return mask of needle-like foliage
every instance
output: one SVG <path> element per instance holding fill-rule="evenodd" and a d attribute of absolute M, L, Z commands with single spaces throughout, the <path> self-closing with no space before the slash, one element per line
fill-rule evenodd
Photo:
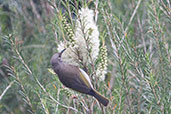
<path fill-rule="evenodd" d="M 171 114 L 171 33 L 171 15 L 170 11 L 171 7 L 169 0 L 0 0 L 0 114 L 25 114 L 29 113 L 46 114 L 120 114 Z M 63 61 L 81 67 L 88 74 L 95 89 L 110 100 L 109 105 L 105 108 L 94 98 L 90 96 L 76 92 L 63 86 L 55 73 L 51 70 L 50 59 L 53 54 L 64 49 L 67 48 L 62 57 Z"/>

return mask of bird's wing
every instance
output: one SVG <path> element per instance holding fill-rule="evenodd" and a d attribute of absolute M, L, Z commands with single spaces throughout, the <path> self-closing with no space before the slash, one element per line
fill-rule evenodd
<path fill-rule="evenodd" d="M 78 79 L 74 79 L 73 81 L 72 79 L 70 86 L 68 87 L 79 92 L 87 94 L 91 91 L 91 88 L 90 88 L 83 83 Z"/>
<path fill-rule="evenodd" d="M 81 78 L 87 86 L 91 86 L 89 87 L 93 88 L 93 86 L 90 79 L 88 75 L 85 71 L 80 68 L 79 67 L 80 72 L 80 76 Z"/>
<path fill-rule="evenodd" d="M 80 68 L 72 65 L 70 65 L 66 64 L 68 65 L 64 66 L 66 68 L 61 70 L 65 70 L 58 73 L 58 75 L 60 80 L 65 86 L 77 91 L 81 92 L 82 93 L 89 93 L 92 89 L 92 84 L 88 82 L 90 82 L 90 79 L 88 79 L 87 80 L 88 74 L 87 77 L 85 76 L 86 74 L 84 71 L 79 69 Z"/>

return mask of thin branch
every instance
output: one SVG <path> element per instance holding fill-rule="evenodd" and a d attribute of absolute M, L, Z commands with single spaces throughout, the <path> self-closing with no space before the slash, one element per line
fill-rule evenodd
<path fill-rule="evenodd" d="M 106 15 L 104 16 L 103 14 L 104 21 L 105 21 L 108 32 L 109 37 L 110 35 L 109 39 L 110 37 L 110 42 L 113 49 L 113 52 L 117 59 L 118 59 L 117 49 L 116 48 L 116 44 L 112 41 L 112 37 L 114 40 L 114 37 L 111 31 L 110 32 L 109 22 L 107 20 L 107 16 Z M 104 9 L 102 9 L 103 13 L 104 14 L 105 14 Z"/>
<path fill-rule="evenodd" d="M 19 84 L 20 84 L 21 90 L 25 93 L 26 93 L 26 91 L 22 83 L 21 82 L 21 81 L 14 68 L 13 69 L 13 70 L 16 75 L 16 79 Z M 30 107 L 32 112 L 34 112 L 33 109 L 30 98 L 26 95 L 25 95 L 26 101 L 28 102 L 26 102 Z"/>
<path fill-rule="evenodd" d="M 15 51 L 22 63 L 24 65 L 31 75 L 32 75 L 32 73 L 30 69 L 27 64 L 26 64 L 24 60 L 21 56 L 19 52 L 15 46 L 15 44 L 11 38 L 10 39 L 10 40 L 15 49 Z"/>
<path fill-rule="evenodd" d="M 98 6 L 99 0 L 96 0 L 95 5 L 95 23 L 97 23 L 98 15 Z"/>
<path fill-rule="evenodd" d="M 0 102 L 1 100 L 5 94 L 15 81 L 14 81 L 10 82 L 10 83 L 3 92 L 0 97 Z"/>
<path fill-rule="evenodd" d="M 133 13 L 131 17 L 127 26 L 128 27 L 126 27 L 124 32 L 126 33 L 130 24 L 132 23 L 133 18 L 134 18 L 137 11 L 139 7 L 142 0 L 139 0 L 136 7 L 135 8 Z"/>
<path fill-rule="evenodd" d="M 139 7 L 142 0 L 139 0 L 133 12 L 128 24 L 124 31 L 124 34 L 120 43 L 121 44 L 122 44 L 125 38 L 125 34 L 127 33 L 129 25 L 131 24 L 134 17 Z M 119 47 L 120 49 L 120 44 Z"/>
<path fill-rule="evenodd" d="M 72 110 L 80 113 L 83 114 L 83 113 L 72 107 L 67 106 L 62 104 L 54 98 L 52 98 L 54 97 L 50 95 L 39 81 L 40 80 L 36 79 L 37 82 L 40 87 L 49 97 L 49 98 L 57 104 L 68 109 L 71 109 Z"/>
<path fill-rule="evenodd" d="M 9 39 L 11 42 L 12 46 L 13 46 L 15 51 L 22 63 L 26 68 L 31 75 L 32 75 L 32 73 L 28 66 L 27 65 L 24 60 L 21 56 L 15 45 L 15 44 L 11 38 L 12 38 L 12 34 L 11 36 L 10 34 Z M 16 75 L 16 79 L 20 84 L 21 88 L 24 93 L 26 93 L 26 91 L 22 83 L 21 82 L 21 81 L 15 70 L 15 68 L 13 68 L 13 70 Z M 31 102 L 28 96 L 25 96 L 28 104 L 30 107 L 32 112 L 34 112 L 33 109 Z"/>
<path fill-rule="evenodd" d="M 55 114 L 58 112 L 59 105 L 57 103 L 56 105 Z M 57 94 L 57 96 L 59 96 L 61 89 L 58 89 Z M 59 102 L 59 97 L 57 99 Z"/>
<path fill-rule="evenodd" d="M 48 114 L 49 114 L 49 112 L 46 108 L 41 97 L 40 98 L 40 94 L 38 94 L 38 96 L 40 99 L 40 101 L 45 113 Z"/>

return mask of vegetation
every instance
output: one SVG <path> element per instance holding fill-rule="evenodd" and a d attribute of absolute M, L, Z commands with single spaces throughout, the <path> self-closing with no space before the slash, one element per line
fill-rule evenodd
<path fill-rule="evenodd" d="M 123 114 L 127 113 L 132 114 L 171 114 L 171 24 L 171 8 L 169 0 L 0 0 L 0 113 L 3 114 L 44 113 L 49 114 L 53 113 L 58 114 L 85 114 L 89 113 L 96 114 Z M 74 39 L 75 35 L 80 33 L 87 44 L 80 58 L 76 61 L 73 60 L 69 62 L 74 62 L 88 73 L 95 88 L 110 100 L 109 106 L 105 107 L 99 103 L 95 98 L 71 90 L 63 86 L 56 75 L 51 69 L 50 60 L 53 54 L 59 51 L 62 46 L 60 44 L 62 41 L 65 48 L 78 49 L 75 45 L 85 46 L 79 44 L 80 36 Z M 95 32 L 92 26 L 87 29 L 79 14 L 80 9 L 87 8 L 93 10 L 94 19 L 93 26 L 99 29 Z M 80 27 L 82 32 L 77 31 L 77 27 Z M 98 50 L 95 57 L 93 50 Z M 94 47 L 93 43 L 99 43 Z M 63 58 L 66 61 L 70 58 Z M 84 15 L 89 15 L 88 13 Z"/>

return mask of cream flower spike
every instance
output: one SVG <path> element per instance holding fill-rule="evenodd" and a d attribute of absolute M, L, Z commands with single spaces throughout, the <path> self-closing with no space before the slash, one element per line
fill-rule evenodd
<path fill-rule="evenodd" d="M 100 46 L 99 33 L 98 28 L 94 20 L 94 14 L 93 10 L 90 9 L 86 7 L 87 8 L 82 8 L 78 13 L 78 17 L 76 21 L 76 25 L 74 34 L 73 39 L 75 42 L 76 43 L 74 47 L 69 45 L 70 49 L 67 49 L 65 53 L 62 55 L 64 56 L 63 59 L 64 60 L 69 63 L 75 65 L 79 65 L 81 60 L 81 62 L 86 65 L 91 62 L 90 57 L 90 55 L 93 61 L 93 62 L 97 59 L 99 52 L 99 44 Z M 66 48 L 66 44 L 62 43 L 61 42 L 58 46 L 58 51 L 61 51 L 65 46 Z M 75 54 L 77 54 L 77 52 L 79 52 L 79 56 Z M 80 61 L 79 61 L 78 59 L 80 59 Z"/>
<path fill-rule="evenodd" d="M 87 61 L 88 51 L 87 51 L 88 49 L 86 48 L 90 48 L 91 49 L 91 53 L 90 54 L 93 60 L 96 60 L 98 56 L 99 52 L 99 47 L 100 43 L 99 36 L 99 32 L 96 24 L 94 20 L 94 14 L 93 10 L 89 9 L 87 7 L 85 8 L 81 8 L 83 9 L 79 10 L 78 15 L 79 19 L 78 17 L 76 24 L 76 28 L 75 37 L 74 37 L 76 42 L 78 43 L 76 44 L 80 44 L 79 48 L 81 49 L 80 51 L 82 52 L 84 59 L 83 57 L 83 61 Z M 87 45 L 86 43 L 88 43 L 88 47 Z M 88 42 L 85 41 L 87 40 Z"/>

